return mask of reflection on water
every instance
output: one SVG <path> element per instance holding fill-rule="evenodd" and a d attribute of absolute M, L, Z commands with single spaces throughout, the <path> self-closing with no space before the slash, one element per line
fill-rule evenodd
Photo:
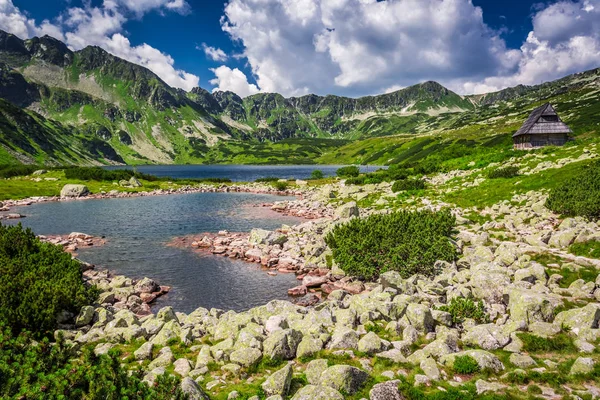
<path fill-rule="evenodd" d="M 190 312 L 199 306 L 238 310 L 244 310 L 278 298 L 287 299 L 287 289 L 296 285 L 295 275 L 269 276 L 256 265 L 221 257 L 197 254 L 189 250 L 170 247 L 166 245 L 173 237 L 206 232 L 216 232 L 224 229 L 233 232 L 245 232 L 254 228 L 275 229 L 284 224 L 297 224 L 301 219 L 281 215 L 261 207 L 252 207 L 261 203 L 283 200 L 278 196 L 237 193 L 197 193 L 191 194 L 118 199 L 80 200 L 37 204 L 12 210 L 27 215 L 21 221 L 24 226 L 32 228 L 36 234 L 67 234 L 74 231 L 84 232 L 96 236 L 105 236 L 108 242 L 104 247 L 79 249 L 79 257 L 84 260 L 134 278 L 151 277 L 160 284 L 172 286 L 172 292 L 158 300 L 157 306 L 172 305 L 179 311 Z"/>

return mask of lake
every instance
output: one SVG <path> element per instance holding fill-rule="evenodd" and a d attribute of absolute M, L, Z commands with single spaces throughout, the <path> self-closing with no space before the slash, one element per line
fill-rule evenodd
<path fill-rule="evenodd" d="M 298 284 L 294 274 L 279 274 L 271 277 L 257 265 L 218 256 L 198 254 L 190 250 L 171 247 L 166 245 L 173 237 L 223 230 L 234 232 L 247 232 L 254 228 L 275 229 L 284 224 L 295 224 L 303 221 L 299 218 L 281 215 L 267 208 L 255 206 L 265 202 L 272 202 L 284 199 L 280 196 L 239 193 L 197 193 L 191 194 L 116 199 L 80 200 L 42 203 L 24 207 L 16 207 L 10 211 L 22 213 L 26 218 L 19 220 L 24 226 L 32 228 L 36 234 L 49 235 L 61 235 L 76 231 L 98 236 L 106 236 L 107 245 L 82 249 L 78 251 L 80 259 L 133 278 L 151 277 L 160 284 L 172 286 L 171 293 L 158 299 L 155 308 L 170 305 L 179 311 L 190 312 L 199 307 L 229 309 L 239 311 L 264 304 L 273 299 L 288 299 L 286 290 Z"/>
<path fill-rule="evenodd" d="M 259 178 L 270 177 L 276 177 L 280 179 L 309 179 L 313 170 L 321 170 L 325 176 L 335 176 L 337 170 L 344 165 L 229 165 L 143 165 L 141 166 L 116 166 L 104 167 L 108 169 L 134 169 L 140 172 L 160 177 L 183 178 L 227 178 L 235 181 L 252 182 Z M 377 166 L 360 166 L 361 172 L 371 172 L 384 167 Z"/>

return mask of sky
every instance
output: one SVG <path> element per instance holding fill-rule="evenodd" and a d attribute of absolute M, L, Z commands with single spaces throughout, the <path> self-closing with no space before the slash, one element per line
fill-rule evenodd
<path fill-rule="evenodd" d="M 0 28 L 24 39 L 47 34 L 63 41 L 74 51 L 90 45 L 97 45 L 117 56 L 149 68 L 170 85 L 187 90 L 200 86 L 209 90 L 231 90 L 243 97 L 260 92 L 277 92 L 289 97 L 314 93 L 322 95 L 331 94 L 355 97 L 391 92 L 420 82 L 434 80 L 460 94 L 486 93 L 521 84 L 532 85 L 600 66 L 600 0 L 565 0 L 540 2 L 533 0 L 177 0 L 0 0 Z"/>

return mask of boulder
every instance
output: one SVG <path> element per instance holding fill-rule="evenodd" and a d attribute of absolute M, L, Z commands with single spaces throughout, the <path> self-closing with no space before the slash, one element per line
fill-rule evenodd
<path fill-rule="evenodd" d="M 499 349 L 507 345 L 510 341 L 510 333 L 504 333 L 502 327 L 495 324 L 484 324 L 482 325 L 476 325 L 470 328 L 462 338 L 463 343 L 475 347 L 479 347 L 485 350 L 494 350 Z"/>
<path fill-rule="evenodd" d="M 78 184 L 67 184 L 61 189 L 60 196 L 64 198 L 71 197 L 77 198 L 86 196 L 90 193 L 88 188 L 84 185 Z"/>
<path fill-rule="evenodd" d="M 134 356 L 136 360 L 141 361 L 146 360 L 150 360 L 152 357 L 153 345 L 151 342 L 147 342 L 143 344 L 138 348 L 138 349 L 133 352 Z"/>
<path fill-rule="evenodd" d="M 364 353 L 371 355 L 380 352 L 382 348 L 382 342 L 379 336 L 373 332 L 369 332 L 358 341 L 358 351 Z"/>
<path fill-rule="evenodd" d="M 299 344 L 297 349 L 296 356 L 298 358 L 305 357 L 309 357 L 317 353 L 323 349 L 323 342 L 320 338 L 315 338 L 309 335 L 305 335 Z"/>
<path fill-rule="evenodd" d="M 587 374 L 593 372 L 595 363 L 592 358 L 584 357 L 578 357 L 575 361 L 570 370 L 570 375 L 574 375 Z"/>
<path fill-rule="evenodd" d="M 481 370 L 489 370 L 497 373 L 504 370 L 504 366 L 497 356 L 493 354 L 483 350 L 468 350 L 460 352 L 446 355 L 440 358 L 440 363 L 449 367 L 453 366 L 455 358 L 459 356 L 463 356 L 467 355 L 473 358 L 478 364 Z"/>
<path fill-rule="evenodd" d="M 302 339 L 302 333 L 296 330 L 291 329 L 279 330 L 272 333 L 263 343 L 263 355 L 272 359 L 283 359 L 285 360 L 294 358 L 296 354 L 297 348 Z"/>
<path fill-rule="evenodd" d="M 538 321 L 545 322 L 551 322 L 554 317 L 554 310 L 563 303 L 560 296 L 552 294 L 546 294 L 530 290 L 514 288 L 509 290 L 505 297 L 508 298 L 508 305 L 510 317 L 513 321 L 524 321 L 528 324 Z"/>
<path fill-rule="evenodd" d="M 138 282 L 137 283 L 134 288 L 136 293 L 144 293 L 149 294 L 155 292 L 159 292 L 160 290 L 160 286 L 153 280 L 149 278 L 145 277 L 143 279 Z"/>
<path fill-rule="evenodd" d="M 328 361 L 325 359 L 316 359 L 309 362 L 306 368 L 305 373 L 307 380 L 310 384 L 317 385 L 320 383 L 320 379 L 322 374 L 328 367 Z"/>
<path fill-rule="evenodd" d="M 191 372 L 192 368 L 190 361 L 184 358 L 179 358 L 181 359 L 178 359 L 173 363 L 174 367 L 174 372 L 175 372 L 184 377 L 188 375 Z"/>
<path fill-rule="evenodd" d="M 129 186 L 136 188 L 142 187 L 143 186 L 142 184 L 136 177 L 132 176 L 128 182 Z"/>
<path fill-rule="evenodd" d="M 192 378 L 186 377 L 182 379 L 180 387 L 183 393 L 188 396 L 188 400 L 210 400 L 208 396 L 207 396 L 196 382 Z"/>
<path fill-rule="evenodd" d="M 336 365 L 326 369 L 321 375 L 320 381 L 321 385 L 330 387 L 338 391 L 351 395 L 355 393 L 359 390 L 369 377 L 367 373 L 355 367 L 347 365 Z"/>
<path fill-rule="evenodd" d="M 232 352 L 229 356 L 230 361 L 234 363 L 238 364 L 244 367 L 251 367 L 257 364 L 261 358 L 262 354 L 260 350 L 255 348 L 250 347 L 248 348 L 242 348 L 238 350 Z"/>
<path fill-rule="evenodd" d="M 286 366 L 277 371 L 266 379 L 264 383 L 261 386 L 266 396 L 273 396 L 277 395 L 282 396 L 286 396 L 288 392 L 291 383 L 293 372 L 292 367 L 289 363 Z"/>
<path fill-rule="evenodd" d="M 519 368 L 528 368 L 533 367 L 537 365 L 534 359 L 528 355 L 524 354 L 516 353 L 512 353 L 514 354 L 511 354 L 509 359 L 510 363 Z"/>
<path fill-rule="evenodd" d="M 342 218 L 349 218 L 353 216 L 358 217 L 359 215 L 359 209 L 356 203 L 357 202 L 352 202 L 354 201 L 344 204 L 336 209 L 335 214 L 337 217 Z"/>
<path fill-rule="evenodd" d="M 576 334 L 582 329 L 587 328 L 594 329 L 599 327 L 600 313 L 600 304 L 594 303 L 588 303 L 586 306 L 561 312 L 555 317 L 554 324 L 559 326 L 566 325 Z"/>
<path fill-rule="evenodd" d="M 369 400 L 404 400 L 404 398 L 400 392 L 398 388 L 400 381 L 398 380 L 392 380 L 374 385 L 370 391 L 369 396 Z"/>
<path fill-rule="evenodd" d="M 350 328 L 341 326 L 335 329 L 333 333 L 330 341 L 327 347 L 330 349 L 357 349 L 358 347 L 359 336 L 357 332 Z"/>
<path fill-rule="evenodd" d="M 90 306 L 86 306 L 82 307 L 77 317 L 75 322 L 78 327 L 84 326 L 89 324 L 91 323 L 94 316 L 95 311 L 94 307 Z"/>
<path fill-rule="evenodd" d="M 344 398 L 340 392 L 332 388 L 327 386 L 307 385 L 298 390 L 291 400 L 344 400 Z"/>
<path fill-rule="evenodd" d="M 432 332 L 434 329 L 434 320 L 432 316 L 430 308 L 426 306 L 421 304 L 412 303 L 408 305 L 406 311 L 406 315 L 411 325 L 415 327 L 419 332 L 423 333 Z"/>

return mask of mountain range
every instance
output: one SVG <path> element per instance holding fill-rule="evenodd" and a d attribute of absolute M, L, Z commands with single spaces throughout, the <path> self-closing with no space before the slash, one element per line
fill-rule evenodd
<path fill-rule="evenodd" d="M 425 82 L 387 94 L 357 98 L 310 95 L 288 98 L 276 93 L 261 93 L 242 98 L 232 92 L 211 92 L 199 87 L 188 92 L 170 87 L 150 70 L 114 56 L 98 47 L 88 47 L 74 52 L 60 41 L 48 36 L 24 40 L 0 30 L 0 163 L 12 162 L 62 164 L 272 162 L 315 162 L 325 154 L 333 154 L 351 142 L 401 135 L 415 137 L 448 131 L 510 115 L 520 116 L 538 102 L 550 99 L 597 99 L 600 82 L 600 68 L 536 86 L 520 86 L 482 95 L 461 96 L 435 82 Z"/>

